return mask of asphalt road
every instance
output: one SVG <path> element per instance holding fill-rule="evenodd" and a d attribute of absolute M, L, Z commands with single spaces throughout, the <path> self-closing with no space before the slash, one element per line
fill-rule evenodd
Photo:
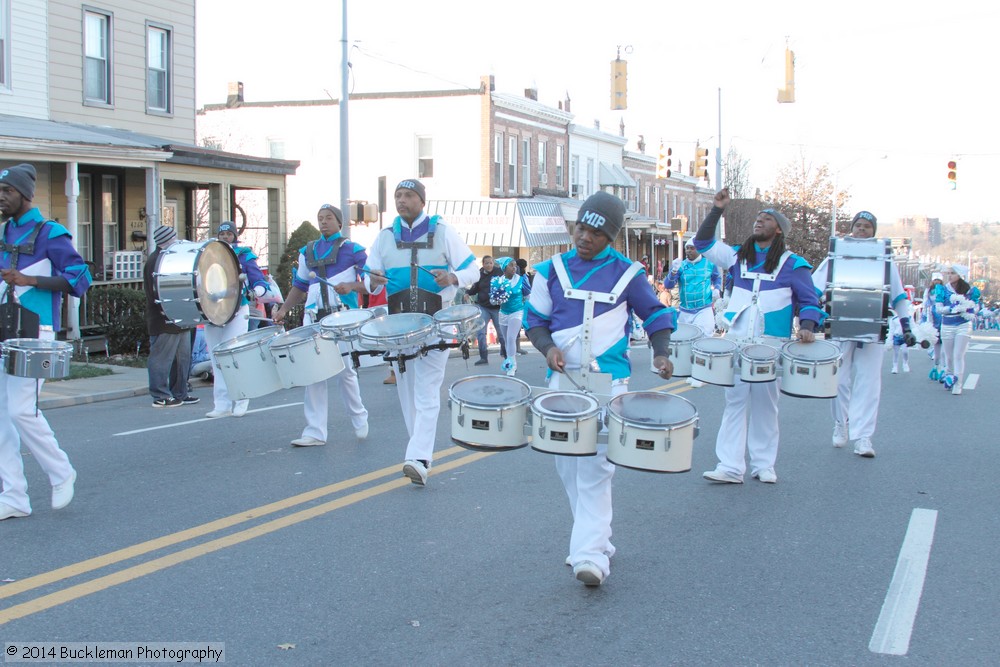
<path fill-rule="evenodd" d="M 287 390 L 252 401 L 244 419 L 206 420 L 210 389 L 200 389 L 201 405 L 156 411 L 144 397 L 51 410 L 46 414 L 79 473 L 76 499 L 62 511 L 49 510 L 47 481 L 29 455 L 24 456 L 35 514 L 0 523 L 0 637 L 3 642 L 225 642 L 227 663 L 243 665 L 581 665 L 897 665 L 996 665 L 1000 650 L 996 429 L 1000 336 L 977 337 L 967 359 L 977 385 L 956 398 L 926 378 L 931 363 L 923 352 L 911 351 L 912 374 L 890 375 L 887 354 L 875 460 L 831 447 L 828 401 L 782 397 L 778 484 L 711 485 L 699 473 L 715 466 L 714 441 L 724 390 L 711 386 L 694 389 L 637 369 L 631 387 L 675 390 L 698 405 L 701 426 L 691 474 L 664 475 L 621 469 L 616 473 L 613 572 L 603 587 L 589 590 L 575 581 L 566 565 L 570 512 L 550 456 L 527 449 L 485 455 L 450 444 L 448 408 L 441 408 L 435 466 L 426 488 L 413 487 L 400 473 L 405 437 L 394 388 L 382 385 L 383 369 L 362 369 L 362 393 L 372 418 L 369 439 L 356 441 L 335 390 L 331 392 L 331 439 L 327 447 L 290 448 L 303 424 L 300 390 Z M 520 377 L 535 386 L 543 385 L 543 359 L 535 352 L 520 360 Z M 483 370 L 456 358 L 450 361 L 445 384 Z M 647 352 L 637 348 L 635 367 L 646 369 Z M 930 554 L 923 580 L 920 553 Z"/>

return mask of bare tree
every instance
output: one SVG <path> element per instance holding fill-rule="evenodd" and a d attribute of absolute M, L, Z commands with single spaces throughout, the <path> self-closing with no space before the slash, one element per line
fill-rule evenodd
<path fill-rule="evenodd" d="M 805 258 L 815 267 L 828 254 L 831 229 L 832 199 L 834 188 L 828 165 L 815 166 L 802 155 L 798 160 L 781 169 L 774 187 L 765 196 L 769 203 L 786 215 L 793 225 L 786 241 L 788 248 Z M 837 232 L 845 233 L 849 219 L 846 210 L 850 195 L 845 191 L 839 191 L 838 196 Z"/>
<path fill-rule="evenodd" d="M 732 199 L 746 199 L 752 196 L 750 180 L 749 161 L 732 146 L 730 146 L 723 165 L 724 179 L 724 187 L 728 188 Z"/>

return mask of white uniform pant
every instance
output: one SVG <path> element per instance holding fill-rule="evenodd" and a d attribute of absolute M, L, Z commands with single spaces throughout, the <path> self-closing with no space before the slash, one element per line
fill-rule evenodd
<path fill-rule="evenodd" d="M 21 444 L 25 446 L 47 475 L 53 486 L 67 481 L 73 473 L 73 469 L 65 452 L 59 448 L 54 433 L 40 410 L 36 416 L 36 379 L 9 375 L 0 369 L 0 484 L 0 501 L 22 512 L 31 513 L 31 508 L 27 492 L 27 481 L 24 474 Z M 40 392 L 42 381 L 38 379 Z"/>
<path fill-rule="evenodd" d="M 517 341 L 522 327 L 523 313 L 523 309 L 512 313 L 505 313 L 501 312 L 500 317 L 501 328 L 503 332 L 508 357 L 513 359 L 516 367 L 516 349 Z"/>
<path fill-rule="evenodd" d="M 437 423 L 440 410 L 441 388 L 449 355 L 449 350 L 433 350 L 422 356 L 405 361 L 405 372 L 400 371 L 396 362 L 391 363 L 397 377 L 396 387 L 409 438 L 405 453 L 405 460 L 423 460 L 431 463 L 436 439 Z"/>
<path fill-rule="evenodd" d="M 568 498 L 573 518 L 569 555 L 571 564 L 575 566 L 584 561 L 590 561 L 596 564 L 606 576 L 610 573 L 610 556 L 615 551 L 610 541 L 612 533 L 611 524 L 613 516 L 612 501 L 612 480 L 616 466 L 607 460 L 607 443 L 600 443 L 595 456 L 554 456 L 556 470 L 562 482 Z M 626 392 L 628 387 L 626 382 L 612 383 L 612 396 Z M 560 374 L 554 372 L 549 381 L 549 388 L 559 389 Z"/>
<path fill-rule="evenodd" d="M 746 470 L 746 455 L 749 450 L 751 471 L 754 473 L 774 467 L 778 449 L 779 437 L 778 400 L 780 379 L 773 382 L 755 383 L 746 383 L 736 374 L 734 387 L 725 388 L 726 403 L 717 438 L 716 449 L 720 469 L 742 477 Z"/>
<path fill-rule="evenodd" d="M 678 322 L 683 323 L 689 323 L 698 327 L 706 337 L 712 337 L 715 332 L 716 319 L 713 308 L 710 306 L 693 313 L 684 311 L 679 311 Z"/>
<path fill-rule="evenodd" d="M 304 387 L 304 412 L 306 425 L 301 437 L 311 437 L 325 442 L 328 437 L 328 385 L 329 379 Z M 365 426 L 368 421 L 368 412 L 362 402 L 357 374 L 348 355 L 344 359 L 346 368 L 332 378 L 337 382 L 345 408 L 351 419 L 352 427 L 356 430 Z M 350 344 L 338 343 L 341 353 L 350 352 L 351 348 Z"/>
<path fill-rule="evenodd" d="M 871 438 L 875 431 L 880 397 L 883 359 L 885 347 L 882 343 L 859 343 L 851 341 L 838 341 L 842 354 L 842 363 L 839 372 L 837 397 L 832 400 L 832 414 L 835 421 L 849 425 L 849 435 L 852 439 Z"/>
<path fill-rule="evenodd" d="M 211 357 L 214 373 L 213 393 L 214 405 L 214 411 L 231 411 L 233 407 L 233 401 L 228 392 L 224 377 L 218 370 L 215 358 L 214 348 L 222 343 L 230 340 L 248 331 L 248 322 L 249 306 L 244 304 L 237 312 L 234 318 L 224 326 L 218 326 L 206 323 L 204 329 L 205 340 Z"/>
<path fill-rule="evenodd" d="M 944 359 L 943 369 L 957 376 L 957 384 L 962 384 L 965 374 L 965 358 L 969 343 L 971 339 L 972 327 L 971 321 L 956 325 L 941 325 L 941 341 Z"/>

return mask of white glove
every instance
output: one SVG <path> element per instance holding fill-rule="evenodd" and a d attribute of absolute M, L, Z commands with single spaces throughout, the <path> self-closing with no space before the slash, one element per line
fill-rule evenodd
<path fill-rule="evenodd" d="M 259 298 L 263 297 L 267 290 L 263 285 L 258 285 L 253 287 L 253 291 L 256 297 Z"/>
<path fill-rule="evenodd" d="M 682 260 L 679 257 L 671 261 L 670 269 L 672 273 L 677 273 L 679 269 Z"/>
<path fill-rule="evenodd" d="M 712 300 L 715 301 L 719 299 L 720 295 L 720 293 L 718 289 L 713 288 L 711 291 L 712 296 Z"/>

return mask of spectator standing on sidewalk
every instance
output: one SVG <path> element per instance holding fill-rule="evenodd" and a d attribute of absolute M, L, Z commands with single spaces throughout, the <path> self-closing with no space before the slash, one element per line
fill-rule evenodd
<path fill-rule="evenodd" d="M 480 358 L 474 365 L 479 366 L 488 365 L 487 326 L 492 320 L 500 346 L 501 358 L 507 358 L 506 345 L 501 333 L 500 322 L 500 305 L 490 303 L 490 282 L 495 277 L 503 275 L 503 271 L 495 263 L 493 257 L 488 255 L 483 257 L 478 280 L 467 289 L 468 294 L 475 297 L 482 316 L 483 326 L 477 335 L 477 342 Z"/>
<path fill-rule="evenodd" d="M 149 394 L 153 397 L 152 407 L 178 407 L 185 404 L 197 404 L 200 398 L 188 394 L 188 383 L 191 367 L 192 346 L 190 329 L 182 328 L 168 319 L 162 307 L 157 301 L 155 291 L 156 281 L 154 274 L 162 252 L 175 243 L 177 235 L 173 227 L 160 225 L 153 232 L 155 248 L 148 256 L 143 273 L 143 287 L 146 299 L 146 316 L 147 330 L 150 337 L 150 351 L 147 363 L 147 370 L 149 381 Z"/>

